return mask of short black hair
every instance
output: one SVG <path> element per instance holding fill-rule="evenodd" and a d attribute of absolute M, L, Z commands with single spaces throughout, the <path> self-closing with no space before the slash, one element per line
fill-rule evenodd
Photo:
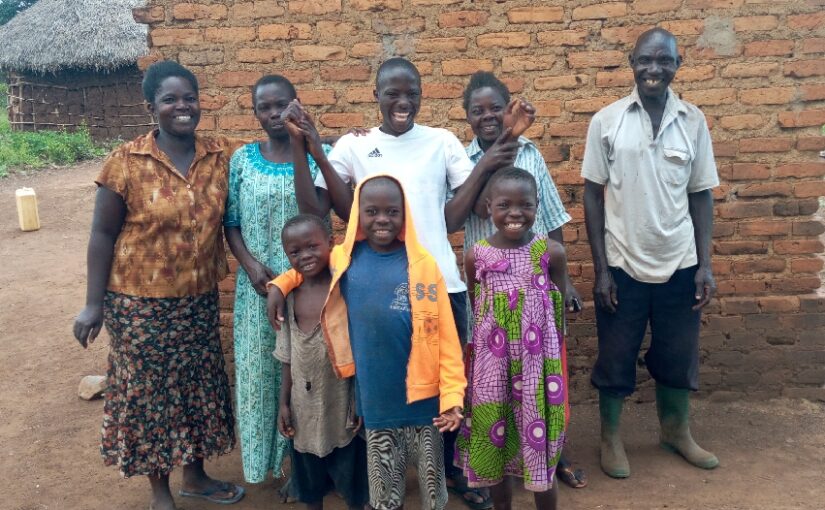
<path fill-rule="evenodd" d="M 149 103 L 153 103 L 158 90 L 165 79 L 172 77 L 187 79 L 197 94 L 199 89 L 197 80 L 194 74 L 182 65 L 174 61 L 168 60 L 162 60 L 152 64 L 146 69 L 142 83 L 142 90 L 145 100 Z"/>
<path fill-rule="evenodd" d="M 272 84 L 283 86 L 291 95 L 293 99 L 297 98 L 297 92 L 294 86 L 289 79 L 281 75 L 274 74 L 272 75 L 266 75 L 260 78 L 252 87 L 252 100 L 254 105 L 256 98 L 257 91 L 260 87 Z"/>
<path fill-rule="evenodd" d="M 414 64 L 410 61 L 402 57 L 393 57 L 383 62 L 379 67 L 376 74 L 376 89 L 379 85 L 379 82 L 384 74 L 389 71 L 398 68 L 405 69 L 411 72 L 419 83 L 421 80 L 420 73 Z"/>
<path fill-rule="evenodd" d="M 501 168 L 495 172 L 489 183 L 490 195 L 492 199 L 493 191 L 500 182 L 509 180 L 510 181 L 524 182 L 529 184 L 535 194 L 538 195 L 536 180 L 532 174 L 521 168 L 513 166 L 507 166 Z"/>
<path fill-rule="evenodd" d="M 477 71 L 472 75 L 468 84 L 464 91 L 463 98 L 463 107 L 466 113 L 469 109 L 469 105 L 472 94 L 479 89 L 487 87 L 491 88 L 499 93 L 502 97 L 506 105 L 510 102 L 510 93 L 506 85 L 491 72 L 483 71 Z"/>
<path fill-rule="evenodd" d="M 636 48 L 648 39 L 657 35 L 663 36 L 667 40 L 673 44 L 674 50 L 678 57 L 678 42 L 675 36 L 667 30 L 661 27 L 655 27 L 640 34 L 635 43 L 630 56 L 635 56 Z"/>
<path fill-rule="evenodd" d="M 328 226 L 323 219 L 318 216 L 310 214 L 299 214 L 286 221 L 281 231 L 281 239 L 283 244 L 283 239 L 287 230 L 296 226 L 306 224 L 315 225 L 323 231 L 325 235 L 330 236 L 330 231 Z"/>

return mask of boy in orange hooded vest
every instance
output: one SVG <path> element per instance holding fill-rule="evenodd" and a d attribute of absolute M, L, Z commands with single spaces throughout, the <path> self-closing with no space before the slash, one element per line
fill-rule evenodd
<path fill-rule="evenodd" d="M 456 430 L 462 419 L 461 411 L 466 383 L 460 347 L 446 287 L 435 260 L 418 242 L 400 183 L 389 176 L 374 176 L 362 181 L 353 196 L 359 214 L 351 214 L 344 242 L 333 249 L 330 259 L 332 281 L 329 294 L 321 314 L 321 322 L 331 362 L 338 377 L 356 376 L 356 406 L 366 429 L 371 505 L 375 510 L 398 509 L 404 504 L 406 462 L 416 460 L 423 509 L 442 510 L 447 500 L 443 460 L 443 441 L 439 431 Z M 271 316 L 286 294 L 300 282 L 300 274 L 288 272 L 272 281 L 269 304 Z"/>

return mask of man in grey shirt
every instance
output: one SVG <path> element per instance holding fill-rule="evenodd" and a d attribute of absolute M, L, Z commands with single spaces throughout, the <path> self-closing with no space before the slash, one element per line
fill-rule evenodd
<path fill-rule="evenodd" d="M 681 63 L 674 35 L 658 27 L 641 34 L 630 57 L 636 85 L 632 93 L 599 111 L 593 118 L 588 131 L 582 174 L 585 179 L 585 218 L 595 269 L 594 295 L 599 347 L 599 354 L 590 380 L 599 389 L 601 425 L 601 466 L 607 475 L 617 478 L 629 477 L 630 469 L 618 429 L 624 399 L 634 391 L 636 361 L 648 322 L 653 337 L 645 358 L 646 366 L 656 382 L 656 399 L 661 428 L 660 445 L 682 455 L 690 464 L 708 469 L 718 466 L 718 458 L 696 445 L 689 430 L 689 391 L 698 389 L 700 309 L 708 303 L 716 290 L 710 259 L 713 207 L 711 189 L 719 184 L 708 127 L 700 109 L 679 99 L 669 86 Z"/>

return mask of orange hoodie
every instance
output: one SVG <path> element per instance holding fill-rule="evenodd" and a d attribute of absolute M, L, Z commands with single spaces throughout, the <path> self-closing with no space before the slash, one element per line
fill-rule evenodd
<path fill-rule="evenodd" d="M 445 283 L 435 260 L 418 242 L 408 204 L 405 197 L 405 223 L 399 239 L 404 241 L 408 257 L 409 288 L 413 331 L 406 383 L 408 403 L 439 396 L 441 413 L 456 407 L 462 407 L 466 382 L 460 345 Z M 397 183 L 404 194 L 402 185 L 393 176 L 375 175 L 361 181 L 355 190 L 353 206 L 343 243 L 334 247 L 330 255 L 331 287 L 321 314 L 321 323 L 331 362 L 337 375 L 342 378 L 351 377 L 356 373 L 349 337 L 347 306 L 340 291 L 340 279 L 350 265 L 352 251 L 356 242 L 366 238 L 359 224 L 358 208 L 360 191 L 365 182 L 378 177 L 388 177 Z M 286 295 L 299 285 L 304 278 L 292 268 L 272 281 Z"/>

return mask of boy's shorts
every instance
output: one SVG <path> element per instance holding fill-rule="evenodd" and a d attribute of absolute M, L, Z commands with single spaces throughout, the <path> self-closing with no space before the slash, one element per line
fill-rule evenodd
<path fill-rule="evenodd" d="M 309 453 L 303 453 L 293 450 L 291 459 L 292 463 L 291 481 L 297 500 L 306 504 L 314 504 L 322 501 L 325 495 L 332 490 L 338 492 L 350 507 L 362 507 L 369 501 L 369 486 L 367 476 L 366 453 L 366 444 L 361 437 L 357 436 L 347 445 L 333 450 L 329 455 L 322 457 Z"/>
<path fill-rule="evenodd" d="M 384 429 L 367 429 L 367 459 L 369 474 L 369 503 L 374 510 L 389 510 L 399 508 L 403 505 L 405 492 L 405 477 L 408 464 L 415 463 L 417 468 L 422 510 L 443 510 L 447 502 L 447 491 L 444 473 L 443 440 L 437 428 L 431 425 Z"/>

